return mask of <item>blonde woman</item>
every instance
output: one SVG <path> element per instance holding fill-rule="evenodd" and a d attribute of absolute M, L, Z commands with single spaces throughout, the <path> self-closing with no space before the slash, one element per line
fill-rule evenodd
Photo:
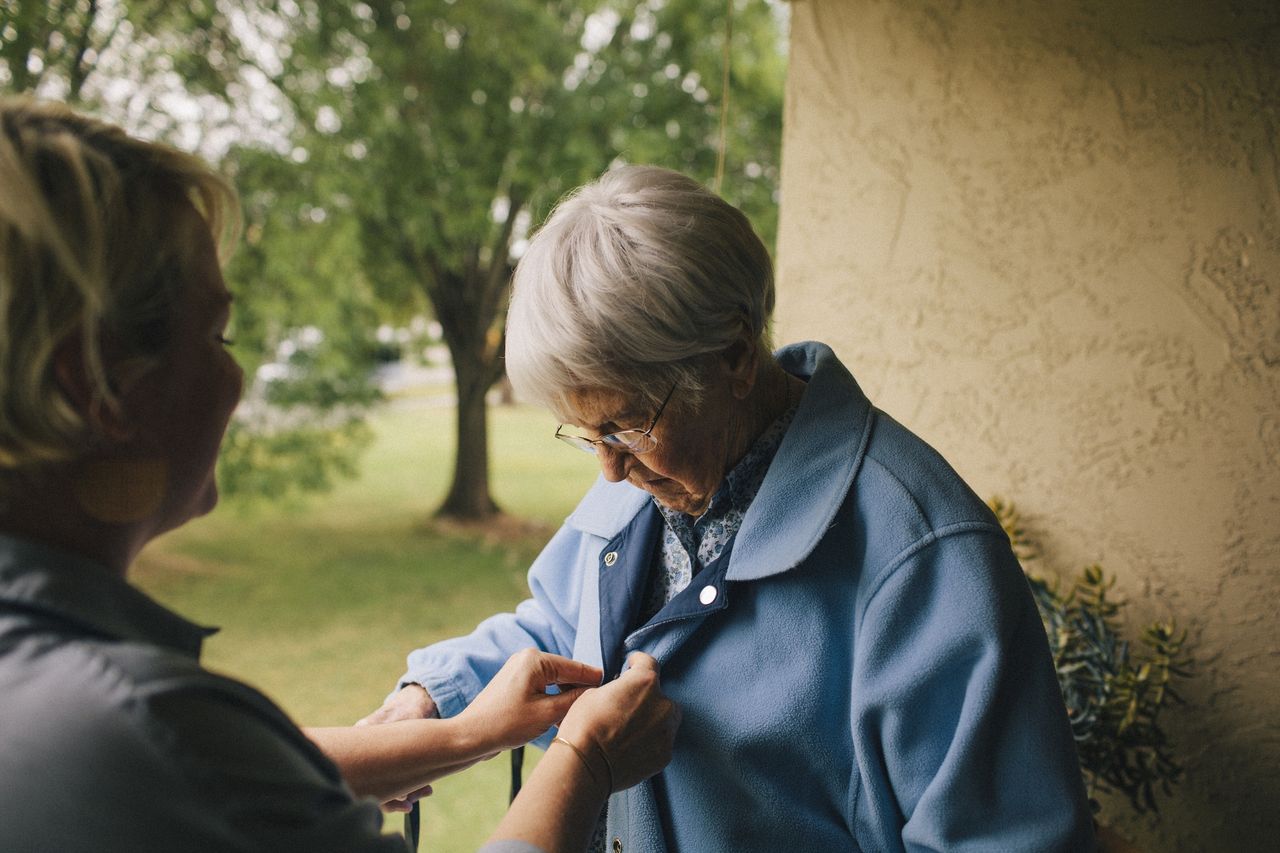
<path fill-rule="evenodd" d="M 378 803 L 420 790 L 433 779 L 535 737 L 557 722 L 561 746 L 544 760 L 494 835 L 493 850 L 582 850 L 604 798 L 656 772 L 668 757 L 680 713 L 661 693 L 653 660 L 638 654 L 626 675 L 599 689 L 600 669 L 530 649 L 516 654 L 465 714 L 452 721 L 422 720 L 390 726 L 301 731 L 261 693 L 199 666 L 201 641 L 210 633 L 153 601 L 128 583 L 129 566 L 146 542 L 211 510 L 218 500 L 213 467 L 225 428 L 240 397 L 242 378 L 224 337 L 233 303 L 218 268 L 238 205 L 229 185 L 197 159 L 52 104 L 0 100 L 0 732 L 0 790 L 3 794 L 0 849 L 18 851 L 403 851 L 401 838 L 381 834 Z"/>

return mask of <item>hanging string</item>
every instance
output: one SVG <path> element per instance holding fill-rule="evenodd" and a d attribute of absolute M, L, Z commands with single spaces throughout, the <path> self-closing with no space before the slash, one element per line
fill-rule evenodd
<path fill-rule="evenodd" d="M 733 26 L 734 0 L 726 0 L 725 31 L 722 58 L 722 96 L 719 119 L 719 128 L 717 152 L 717 161 L 713 189 L 718 194 L 720 193 L 724 175 L 727 141 L 727 133 L 730 98 L 731 47 Z"/>

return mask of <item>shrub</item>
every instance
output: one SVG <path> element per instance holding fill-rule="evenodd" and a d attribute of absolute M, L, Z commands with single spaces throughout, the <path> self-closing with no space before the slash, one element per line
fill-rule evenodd
<path fill-rule="evenodd" d="M 1168 702 L 1182 702 L 1173 683 L 1191 676 L 1193 661 L 1185 651 L 1186 631 L 1179 632 L 1173 621 L 1151 623 L 1141 631 L 1141 650 L 1135 652 L 1121 632 L 1121 612 L 1126 602 L 1111 597 L 1115 581 L 1098 564 L 1087 566 L 1067 585 L 1028 569 L 1027 563 L 1039 558 L 1039 548 L 1023 529 L 1015 506 L 997 497 L 988 502 L 1007 534 L 1026 574 L 1048 638 L 1092 807 L 1097 811 L 1096 792 L 1122 792 L 1137 812 L 1157 811 L 1156 788 L 1168 795 L 1183 773 L 1158 717 Z"/>

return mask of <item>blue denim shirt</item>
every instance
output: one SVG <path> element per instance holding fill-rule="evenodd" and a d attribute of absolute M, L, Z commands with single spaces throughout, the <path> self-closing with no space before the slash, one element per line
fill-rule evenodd
<path fill-rule="evenodd" d="M 932 448 L 872 406 L 830 348 L 809 342 L 783 349 L 776 356 L 785 370 L 808 380 L 806 392 L 761 487 L 727 549 L 652 618 L 635 627 L 661 522 L 647 494 L 624 483 L 597 483 L 539 556 L 528 574 L 532 597 L 511 613 L 490 617 L 469 635 L 412 652 L 403 682 L 424 684 L 446 717 L 460 712 L 513 652 L 532 645 L 617 671 L 626 652 L 642 650 L 659 659 L 664 689 L 685 712 L 671 764 L 656 778 L 612 797 L 608 810 L 610 849 L 648 853 L 692 851 L 864 850 L 1092 851 L 1092 827 L 1077 759 L 1046 640 L 1026 582 L 1001 529 L 984 504 Z"/>

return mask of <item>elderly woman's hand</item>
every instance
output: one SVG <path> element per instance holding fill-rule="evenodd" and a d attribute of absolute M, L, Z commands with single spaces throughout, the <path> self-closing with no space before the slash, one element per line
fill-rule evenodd
<path fill-rule="evenodd" d="M 439 717 L 438 710 L 433 700 L 425 688 L 416 684 L 408 684 L 388 697 L 378 709 L 357 721 L 354 726 L 364 726 L 388 723 L 404 720 L 429 719 Z M 408 812 L 418 800 L 433 793 L 432 787 L 427 785 L 410 793 L 404 797 L 386 801 L 381 806 L 386 810 L 392 812 Z"/>
<path fill-rule="evenodd" d="M 388 697 L 378 709 L 357 721 L 354 725 L 361 726 L 386 723 L 411 719 L 427 719 L 439 716 L 437 707 L 426 689 L 416 684 L 408 684 Z"/>
<path fill-rule="evenodd" d="M 661 692 L 657 661 L 647 654 L 636 652 L 627 659 L 630 667 L 617 679 L 599 688 L 585 691 L 564 717 L 557 740 L 564 740 L 585 759 L 592 774 L 613 793 L 631 787 L 660 771 L 670 760 L 676 732 L 682 719 L 679 706 Z"/>

